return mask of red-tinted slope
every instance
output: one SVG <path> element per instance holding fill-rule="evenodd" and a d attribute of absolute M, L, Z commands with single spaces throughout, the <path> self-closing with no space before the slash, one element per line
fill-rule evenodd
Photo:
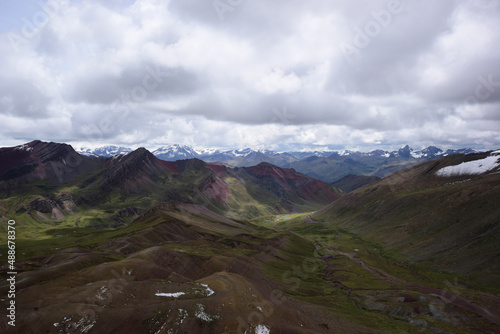
<path fill-rule="evenodd" d="M 245 168 L 253 174 L 253 175 L 270 176 L 272 177 L 284 187 L 287 189 L 291 190 L 288 180 L 294 180 L 301 179 L 305 178 L 305 176 L 297 173 L 294 169 L 284 168 L 280 168 L 271 164 L 265 162 L 251 167 Z"/>
<path fill-rule="evenodd" d="M 324 182 L 317 180 L 296 172 L 294 169 L 285 168 L 281 168 L 268 163 L 261 163 L 257 166 L 242 168 L 258 180 L 258 183 L 281 197 L 286 197 L 286 190 L 306 200 L 321 203 L 330 203 L 339 198 L 339 193 L 335 188 Z"/>
<path fill-rule="evenodd" d="M 224 177 L 228 174 L 226 172 L 227 168 L 227 165 L 221 164 L 217 164 L 207 163 L 207 167 L 216 172 L 219 177 Z"/>
<path fill-rule="evenodd" d="M 79 155 L 70 145 L 37 141 L 33 141 L 26 144 L 14 147 L 0 149 L 0 189 L 9 189 L 30 182 L 40 180 L 47 180 L 49 184 L 53 184 L 67 182 L 73 180 L 80 174 L 98 169 L 103 163 L 104 160 L 100 158 L 90 158 Z"/>

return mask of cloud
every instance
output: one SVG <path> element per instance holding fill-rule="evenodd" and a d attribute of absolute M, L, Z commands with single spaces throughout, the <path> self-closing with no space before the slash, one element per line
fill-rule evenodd
<path fill-rule="evenodd" d="M 307 147 L 393 147 L 407 142 L 416 147 L 427 145 L 499 147 L 500 65 L 500 4 L 496 1 L 484 0 L 425 2 L 406 0 L 335 2 L 320 0 L 311 3 L 295 0 L 287 2 L 273 1 L 118 0 L 106 2 L 49 0 L 53 10 L 49 12 L 40 4 L 10 9 L 4 12 L 23 17 L 12 17 L 0 26 L 0 62 L 5 67 L 0 84 L 0 140 L 7 143 L 39 139 L 85 143 L 148 146 L 175 142 L 197 146 L 237 147 L 266 145 L 281 149 Z M 50 129 L 60 123 L 57 133 Z"/>

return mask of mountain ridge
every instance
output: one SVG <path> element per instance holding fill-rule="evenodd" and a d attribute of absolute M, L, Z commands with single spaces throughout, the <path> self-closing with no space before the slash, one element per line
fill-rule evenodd
<path fill-rule="evenodd" d="M 189 145 L 169 144 L 150 151 L 161 160 L 172 161 L 192 158 L 196 158 L 210 162 L 226 162 L 231 159 L 236 160 L 235 167 L 248 167 L 246 160 L 237 160 L 236 158 L 248 157 L 254 155 L 261 155 L 269 158 L 271 156 L 277 157 L 282 156 L 288 156 L 288 159 L 296 161 L 313 156 L 323 157 L 334 156 L 344 156 L 354 154 L 360 154 L 372 156 L 401 157 L 414 158 L 444 156 L 455 154 L 465 154 L 477 152 L 471 148 L 451 149 L 444 150 L 434 146 L 429 146 L 417 151 L 413 150 L 408 144 L 397 150 L 389 151 L 379 149 L 367 152 L 348 150 L 315 151 L 311 150 L 301 151 L 275 151 L 263 149 L 253 149 L 249 148 L 228 150 L 210 149 L 196 149 Z M 125 147 L 109 146 L 104 146 L 92 149 L 88 148 L 80 148 L 76 151 L 83 155 L 109 157 L 119 154 L 130 153 L 133 149 Z"/>

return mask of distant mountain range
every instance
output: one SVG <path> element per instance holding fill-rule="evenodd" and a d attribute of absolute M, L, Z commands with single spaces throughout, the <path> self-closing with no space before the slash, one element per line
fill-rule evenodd
<path fill-rule="evenodd" d="M 171 161 L 196 158 L 208 162 L 222 162 L 237 167 L 247 167 L 255 165 L 261 162 L 268 162 L 280 166 L 284 166 L 291 162 L 297 161 L 310 156 L 321 156 L 325 157 L 331 155 L 334 151 L 327 151 L 323 152 L 319 151 L 289 152 L 278 152 L 267 150 L 254 150 L 250 148 L 231 150 L 203 149 L 196 149 L 190 146 L 175 144 L 164 146 L 152 151 L 153 155 L 162 160 Z M 79 153 L 88 156 L 94 156 L 109 157 L 120 154 L 127 154 L 131 152 L 131 148 L 112 146 L 105 146 L 94 149 L 84 148 L 75 149 Z"/>
<path fill-rule="evenodd" d="M 328 182 L 335 182 L 350 174 L 358 175 L 384 177 L 398 170 L 416 165 L 423 162 L 456 154 L 468 154 L 475 153 L 473 149 L 444 150 L 431 146 L 416 152 L 407 145 L 396 151 L 391 152 L 379 150 L 367 153 L 347 151 L 343 152 L 336 152 L 326 157 L 314 156 L 290 163 L 287 166 L 307 175 Z"/>
<path fill-rule="evenodd" d="M 323 157 L 361 155 L 375 157 L 414 159 L 425 158 L 431 158 L 447 156 L 453 154 L 465 154 L 476 153 L 475 150 L 468 148 L 453 150 L 454 149 L 443 150 L 434 146 L 430 146 L 421 150 L 414 151 L 409 145 L 393 151 L 376 150 L 369 152 L 364 152 L 347 150 L 335 151 L 301 151 L 279 152 L 268 150 L 256 150 L 249 148 L 232 150 L 204 149 L 198 149 L 185 145 L 174 144 L 161 147 L 150 152 L 161 160 L 170 161 L 195 158 L 209 162 L 220 162 L 229 164 L 236 167 L 245 167 L 252 166 L 261 162 L 270 162 L 277 161 L 284 165 L 310 157 Z M 82 155 L 91 156 L 110 157 L 121 154 L 128 154 L 134 150 L 128 147 L 108 146 L 104 146 L 92 149 L 88 148 L 79 148 L 75 150 Z"/>
<path fill-rule="evenodd" d="M 421 150 L 414 150 L 407 145 L 397 150 L 392 151 L 376 150 L 369 152 L 363 152 L 346 150 L 342 151 L 306 151 L 278 152 L 267 150 L 254 150 L 249 148 L 223 151 L 215 149 L 205 149 L 199 150 L 189 146 L 174 144 L 161 147 L 151 152 L 160 160 L 171 161 L 196 158 L 207 162 L 218 162 L 237 167 L 247 167 L 256 165 L 262 162 L 266 162 L 280 167 L 293 168 L 299 172 L 326 182 L 334 182 L 350 174 L 383 177 L 397 170 L 429 160 L 456 154 L 465 154 L 476 153 L 471 149 L 467 148 L 455 150 L 443 150 L 434 146 L 430 146 Z M 83 149 L 77 150 L 81 155 L 108 157 L 115 155 L 131 153 L 131 148 L 110 146 L 93 149 Z"/>
<path fill-rule="evenodd" d="M 288 163 L 301 160 L 312 156 L 321 157 L 328 157 L 332 155 L 345 156 L 356 154 L 361 154 L 371 156 L 386 157 L 417 158 L 431 158 L 445 156 L 453 154 L 467 154 L 476 152 L 472 149 L 466 148 L 455 150 L 449 149 L 445 151 L 434 146 L 427 147 L 419 151 L 415 151 L 408 145 L 394 151 L 375 150 L 370 152 L 365 152 L 345 150 L 337 151 L 301 151 L 279 152 L 267 150 L 256 150 L 249 148 L 233 150 L 203 149 L 198 149 L 185 145 L 173 144 L 160 147 L 150 152 L 158 158 L 167 161 L 172 161 L 195 158 L 209 162 L 217 161 L 230 164 L 236 167 L 245 167 L 252 166 L 260 162 L 272 162 L 273 160 L 282 161 Z M 96 156 L 108 158 L 118 154 L 127 154 L 133 151 L 131 148 L 119 146 L 104 146 L 93 149 L 83 147 L 75 149 L 79 153 L 88 156 Z"/>

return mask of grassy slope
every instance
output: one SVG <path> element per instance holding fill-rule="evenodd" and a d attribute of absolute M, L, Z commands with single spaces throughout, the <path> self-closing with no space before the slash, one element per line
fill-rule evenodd
<path fill-rule="evenodd" d="M 441 166 L 433 162 L 429 162 L 355 191 L 316 214 L 314 219 L 351 230 L 364 238 L 382 243 L 390 249 L 399 253 L 414 263 L 420 263 L 433 268 L 452 271 L 467 276 L 475 282 L 477 286 L 500 291 L 500 266 L 498 262 L 500 234 L 499 224 L 500 212 L 495 205 L 500 199 L 500 175 L 496 174 L 476 177 L 471 180 L 467 178 L 446 179 L 431 174 Z"/>
<path fill-rule="evenodd" d="M 321 277 L 348 293 L 349 299 L 362 309 L 386 316 L 381 318 L 380 322 L 409 321 L 418 327 L 434 332 L 440 332 L 437 328 L 455 333 L 488 332 L 487 327 L 494 332 L 499 330 L 500 316 L 497 311 L 500 301 L 498 294 L 490 291 L 491 286 L 486 289 L 474 279 L 458 274 L 436 269 L 425 264 L 412 264 L 405 255 L 380 243 L 367 240 L 345 228 L 312 220 L 310 215 L 298 215 L 290 219 L 273 224 L 274 228 L 294 232 L 313 242 L 317 247 L 326 263 Z M 494 315 L 490 318 L 470 311 L 469 305 L 481 305 Z M 446 312 L 441 314 L 424 311 L 437 305 Z M 415 310 L 422 313 L 408 312 L 408 308 Z M 459 306 L 458 299 L 465 304 Z M 406 296 L 406 300 L 402 301 L 402 295 Z"/>

